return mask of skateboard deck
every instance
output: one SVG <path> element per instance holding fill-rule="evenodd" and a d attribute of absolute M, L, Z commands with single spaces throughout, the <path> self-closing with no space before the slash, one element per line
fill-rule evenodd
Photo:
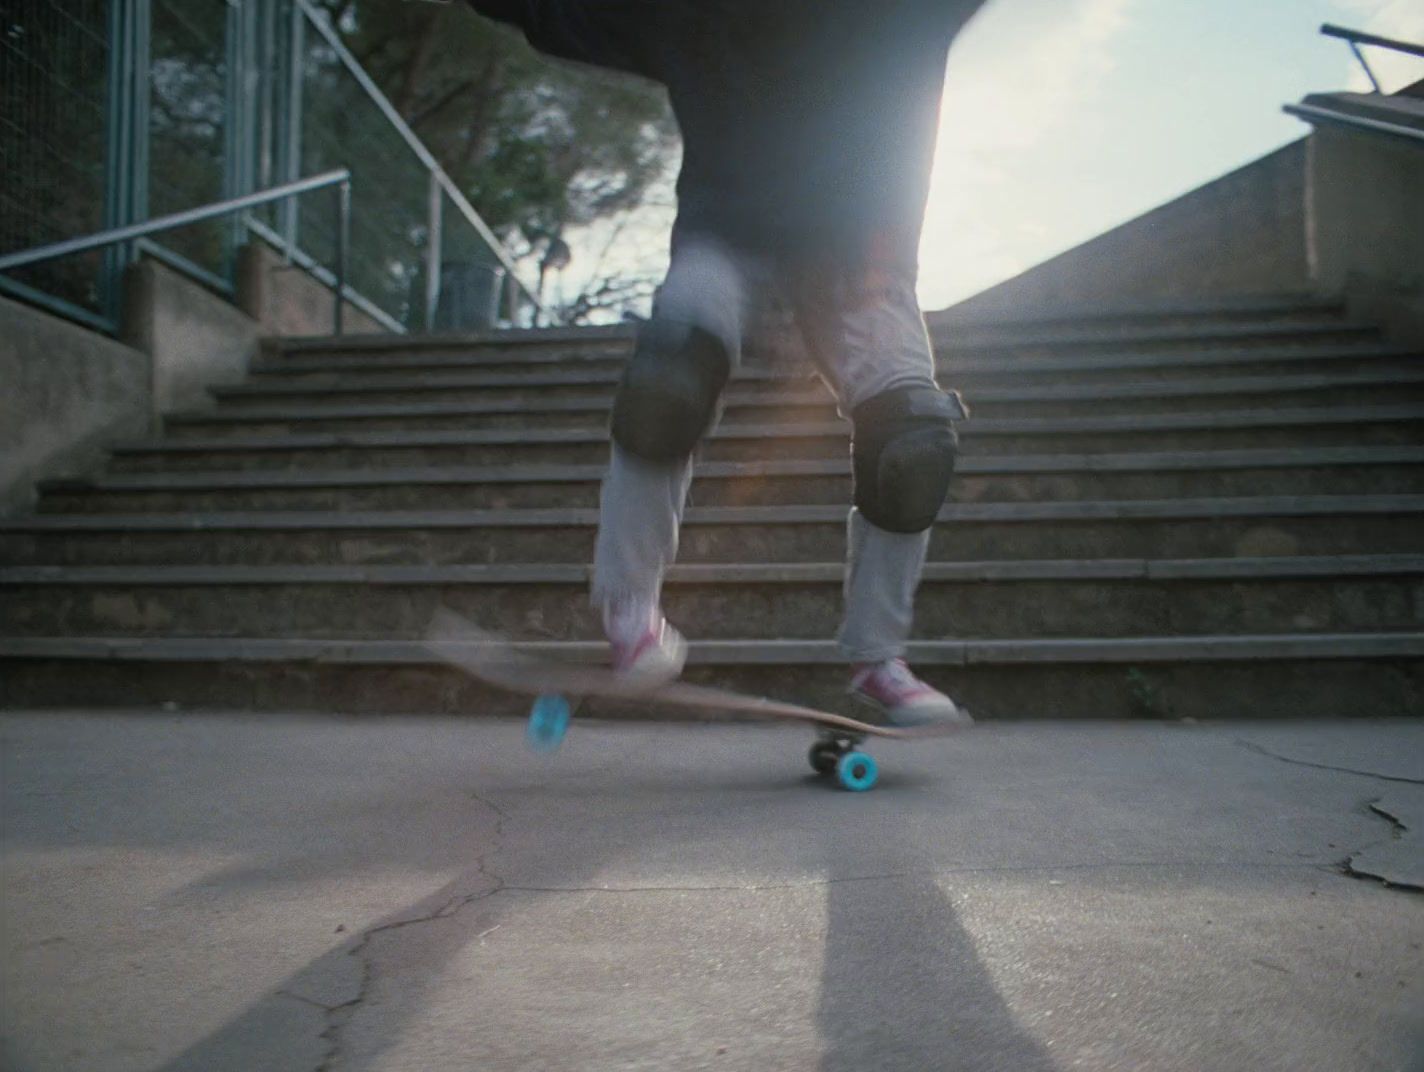
<path fill-rule="evenodd" d="M 819 740 L 811 747 L 810 762 L 819 774 L 835 773 L 846 788 L 865 789 L 874 784 L 877 769 L 873 758 L 855 748 L 867 737 L 907 740 L 943 736 L 964 728 L 959 726 L 894 727 L 874 724 L 831 712 L 730 690 L 677 681 L 650 689 L 629 684 L 604 667 L 533 657 L 505 639 L 477 628 L 453 612 L 441 608 L 433 618 L 427 637 L 427 647 L 444 661 L 474 677 L 501 689 L 536 696 L 530 715 L 528 738 L 532 747 L 546 752 L 558 748 L 573 713 L 569 698 L 600 697 L 651 705 L 664 705 L 809 723 L 819 729 Z"/>

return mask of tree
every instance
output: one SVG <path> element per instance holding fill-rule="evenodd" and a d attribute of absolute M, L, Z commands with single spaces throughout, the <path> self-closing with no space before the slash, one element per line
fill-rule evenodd
<path fill-rule="evenodd" d="M 662 88 L 638 79 L 550 61 L 536 54 L 520 37 L 455 5 L 392 3 L 388 0 L 320 0 L 345 42 L 486 221 L 531 272 L 558 242 L 580 247 L 579 236 L 591 227 L 638 213 L 655 193 L 665 190 L 678 145 L 676 128 Z M 577 294 L 561 302 L 566 318 L 578 323 L 599 312 L 613 314 L 648 297 L 653 287 L 650 270 L 626 264 L 619 269 L 594 273 Z"/>

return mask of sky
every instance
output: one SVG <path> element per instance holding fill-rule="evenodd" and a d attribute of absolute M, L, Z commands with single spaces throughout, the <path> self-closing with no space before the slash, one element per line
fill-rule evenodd
<path fill-rule="evenodd" d="M 1346 42 L 1318 35 L 1319 24 L 1327 22 L 1424 43 L 1424 0 L 991 0 L 958 38 L 949 57 L 937 153 L 921 248 L 920 302 L 927 309 L 945 308 L 1304 135 L 1310 128 L 1280 110 L 1310 92 L 1369 88 Z M 1424 60 L 1370 48 L 1365 52 L 1387 92 L 1424 76 Z"/>
<path fill-rule="evenodd" d="M 1325 22 L 1424 44 L 1424 0 L 990 0 L 960 35 L 949 56 L 937 151 L 920 253 L 920 302 L 925 309 L 945 308 L 1307 134 L 1310 127 L 1280 110 L 1309 93 L 1370 88 L 1346 43 L 1317 33 Z M 659 274 L 665 267 L 670 211 L 647 210 L 626 226 L 604 263 Z M 1370 47 L 1365 53 L 1387 92 L 1424 77 L 1424 60 Z M 606 243 L 606 226 L 575 241 L 575 261 L 562 285 L 572 295 Z"/>

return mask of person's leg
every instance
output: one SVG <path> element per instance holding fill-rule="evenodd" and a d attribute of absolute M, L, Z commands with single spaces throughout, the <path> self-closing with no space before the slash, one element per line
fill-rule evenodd
<path fill-rule="evenodd" d="M 721 386 L 738 361 L 745 287 L 740 260 L 717 241 L 691 236 L 678 239 L 666 281 L 661 287 L 652 317 L 640 330 L 638 342 L 614 404 L 612 460 L 602 488 L 591 597 L 601 611 L 618 670 L 651 680 L 666 679 L 679 673 L 685 646 L 661 615 L 660 598 L 663 575 L 676 556 L 681 519 L 692 472 L 691 449 L 716 420 Z"/>
<path fill-rule="evenodd" d="M 897 533 L 881 529 L 869 522 L 859 510 L 852 506 L 847 523 L 847 554 L 844 587 L 844 615 L 837 639 L 840 652 L 853 666 L 872 664 L 903 657 L 912 625 L 915 595 L 923 569 L 929 542 L 929 532 Z"/>
<path fill-rule="evenodd" d="M 853 691 L 874 701 L 898 721 L 960 718 L 951 700 L 910 676 L 902 660 L 912 625 L 914 599 L 928 549 L 932 524 L 945 495 L 956 452 L 952 422 L 966 415 L 956 395 L 943 392 L 936 385 L 933 352 L 914 291 L 913 273 L 882 270 L 862 273 L 859 278 L 812 276 L 798 288 L 798 311 L 819 367 L 835 392 L 842 414 L 853 419 L 855 500 L 848 521 L 844 619 L 837 638 L 841 653 L 854 668 Z"/>

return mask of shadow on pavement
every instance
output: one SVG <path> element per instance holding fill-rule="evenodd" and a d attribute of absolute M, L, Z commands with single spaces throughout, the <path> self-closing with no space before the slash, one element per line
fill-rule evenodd
<path fill-rule="evenodd" d="M 835 854 L 837 842 L 831 839 L 827 858 L 827 936 L 817 1020 L 825 1049 L 821 1072 L 891 1072 L 948 1068 L 961 1072 L 1013 1069 L 1017 1072 L 1050 1072 L 1057 1067 L 1040 1045 L 1019 1026 L 977 953 L 952 904 L 932 875 L 917 874 L 917 857 L 901 843 L 888 848 L 887 859 L 903 861 L 897 878 L 858 879 L 852 863 Z"/>
<path fill-rule="evenodd" d="M 512 884 L 535 862 L 538 885 L 578 888 L 597 882 L 612 862 L 631 853 L 656 861 L 699 837 L 726 847 L 732 861 L 748 839 L 808 878 L 823 877 L 827 928 L 814 1016 L 824 1072 L 937 1068 L 1049 1070 L 1051 1060 L 1014 1020 L 955 911 L 910 841 L 891 835 L 879 841 L 873 862 L 846 854 L 846 823 L 896 823 L 903 815 L 899 792 L 920 790 L 928 777 L 909 769 L 889 773 L 873 800 L 851 800 L 824 779 L 797 777 L 781 766 L 717 769 L 711 776 L 663 748 L 660 741 L 636 737 L 616 753 L 620 774 L 611 795 L 602 763 L 488 780 L 473 775 L 458 758 L 434 760 L 418 783 L 404 777 L 363 781 L 352 805 L 351 784 L 342 780 L 329 798 L 306 801 L 299 817 L 273 799 L 234 825 L 229 818 L 169 816 L 159 839 L 165 844 L 217 844 L 242 861 L 202 878 L 173 898 L 251 896 L 323 875 L 360 874 L 360 844 L 324 847 L 309 828 L 340 830 L 373 806 L 409 836 L 382 839 L 385 865 L 418 869 L 432 862 L 425 841 L 440 823 L 455 823 L 458 833 L 433 854 L 468 862 L 441 888 L 386 915 L 279 980 L 243 1009 L 160 1067 L 159 1072 L 261 1068 L 266 1072 L 326 1067 L 340 1035 L 341 1069 L 374 1070 L 409 1025 L 420 1020 L 464 948 L 521 909 L 519 899 L 498 895 L 505 866 Z M 133 817 L 98 814 L 86 840 L 109 844 L 138 842 Z M 289 748 L 265 774 L 280 786 L 319 757 Z M 378 996 L 380 1034 L 345 1031 L 345 1020 Z M 473 797 L 476 783 L 481 797 L 511 810 L 500 840 L 488 804 L 473 813 L 450 801 Z M 217 800 L 234 796 L 223 782 L 255 776 L 240 765 L 221 767 L 207 790 Z M 419 919 L 422 925 L 388 946 L 382 933 Z M 58 832 L 33 829 L 26 840 L 49 842 Z M 377 989 L 390 957 L 399 975 Z M 504 853 L 513 830 L 523 856 Z M 800 743 L 788 748 L 788 761 L 799 759 Z M 808 795 L 826 801 L 808 810 Z M 866 878 L 867 871 L 900 877 Z"/>

